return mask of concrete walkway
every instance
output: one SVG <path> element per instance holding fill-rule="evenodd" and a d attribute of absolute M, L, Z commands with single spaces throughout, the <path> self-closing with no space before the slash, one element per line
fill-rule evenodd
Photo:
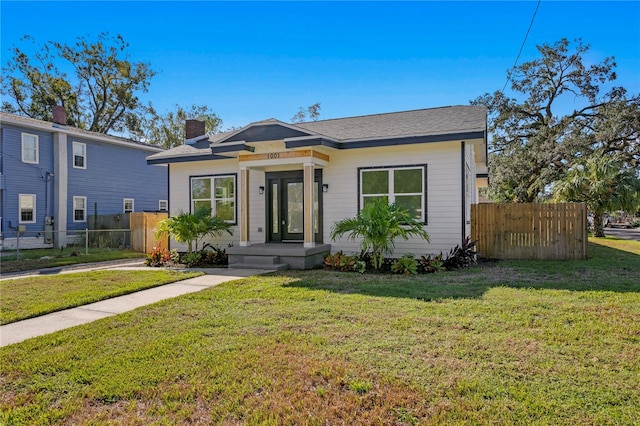
<path fill-rule="evenodd" d="M 20 342 L 30 338 L 47 334 L 125 312 L 163 300 L 198 291 L 229 281 L 255 275 L 271 272 L 270 270 L 220 269 L 201 269 L 207 274 L 201 276 L 144 290 L 126 295 L 112 298 L 82 306 L 0 326 L 0 347 Z M 127 265 L 116 265 L 108 268 L 121 270 L 140 269 L 158 269 Z M 99 266 L 88 269 L 79 269 L 60 271 L 60 273 L 80 273 L 96 269 L 106 269 Z M 37 271 L 33 274 L 24 274 L 19 277 L 26 278 L 38 275 Z"/>

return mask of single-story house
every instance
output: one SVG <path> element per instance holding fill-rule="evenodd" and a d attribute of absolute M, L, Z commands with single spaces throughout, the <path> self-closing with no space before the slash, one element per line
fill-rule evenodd
<path fill-rule="evenodd" d="M 234 224 L 234 235 L 217 238 L 215 244 L 229 246 L 230 264 L 244 265 L 263 262 L 287 264 L 293 268 L 309 268 L 321 263 L 324 254 L 341 250 L 348 253 L 359 253 L 359 242 L 342 238 L 331 242 L 330 233 L 334 222 L 355 215 L 370 200 L 383 196 L 410 210 L 422 221 L 431 239 L 429 244 L 420 238 L 396 241 L 396 257 L 408 252 L 417 255 L 447 252 L 470 234 L 470 205 L 478 202 L 478 188 L 487 184 L 487 111 L 483 106 L 452 106 L 291 124 L 273 119 L 251 123 L 239 130 L 208 136 L 204 134 L 204 123 L 193 120 L 187 122 L 187 138 L 182 146 L 148 156 L 147 163 L 153 165 L 169 165 L 169 213 L 190 212 L 202 205 L 212 208 L 212 213 Z M 172 241 L 171 247 L 185 249 Z"/>

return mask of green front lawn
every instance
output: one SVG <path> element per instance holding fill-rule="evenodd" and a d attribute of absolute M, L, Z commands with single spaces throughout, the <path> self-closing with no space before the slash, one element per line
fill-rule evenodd
<path fill-rule="evenodd" d="M 35 249 L 21 250 L 19 256 L 15 252 L 2 252 L 0 259 L 0 272 L 4 274 L 8 273 L 79 264 L 122 259 L 143 259 L 146 254 L 125 250 L 90 248 L 88 254 L 85 254 L 84 248 L 68 248 L 63 250 L 57 249 Z"/>
<path fill-rule="evenodd" d="M 640 243 L 630 253 L 590 243 L 589 261 L 543 262 L 509 261 L 463 271 L 410 277 L 317 271 L 281 273 L 239 280 L 106 319 L 0 349 L 0 404 L 6 424 L 420 424 L 638 424 L 640 413 Z"/>
<path fill-rule="evenodd" d="M 67 274 L 52 276 L 42 276 L 0 281 L 0 291 L 2 303 L 0 305 L 0 324 L 5 324 L 49 313 L 82 305 L 189 278 L 203 274 L 160 270 L 154 271 L 128 271 L 104 270 L 88 273 Z"/>

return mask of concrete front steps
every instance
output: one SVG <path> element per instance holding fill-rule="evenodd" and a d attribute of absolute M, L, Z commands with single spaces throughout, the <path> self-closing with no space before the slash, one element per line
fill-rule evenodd
<path fill-rule="evenodd" d="M 289 269 L 289 264 L 285 263 L 281 263 L 280 256 L 244 256 L 242 262 L 238 263 L 229 264 L 227 269 L 250 269 L 273 270 L 285 270 Z"/>
<path fill-rule="evenodd" d="M 232 247 L 227 248 L 227 253 L 229 257 L 229 268 L 243 268 L 266 269 L 280 270 L 280 268 L 284 269 L 286 264 L 286 269 L 303 270 L 321 267 L 323 263 L 324 256 L 330 253 L 331 247 L 329 244 L 323 244 L 319 243 L 312 247 L 304 247 L 302 243 L 260 243 L 248 246 Z"/>

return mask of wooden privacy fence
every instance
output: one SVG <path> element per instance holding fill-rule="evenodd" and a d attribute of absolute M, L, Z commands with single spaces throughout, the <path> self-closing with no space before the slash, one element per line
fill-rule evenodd
<path fill-rule="evenodd" d="M 135 212 L 130 214 L 131 246 L 133 251 L 146 253 L 150 253 L 154 247 L 163 248 L 168 248 L 168 238 L 164 234 L 160 239 L 156 239 L 157 223 L 169 216 L 166 212 Z"/>
<path fill-rule="evenodd" d="M 117 214 L 91 215 L 88 216 L 87 221 L 88 229 L 93 230 L 123 229 L 130 229 L 130 213 L 119 213 Z"/>
<path fill-rule="evenodd" d="M 549 204 L 517 204 L 484 204 L 472 205 L 472 240 L 478 240 L 477 247 L 480 256 L 487 258 L 506 259 L 537 259 L 544 260 L 553 259 L 557 260 L 586 259 L 587 253 L 587 209 L 585 203 Z"/>

